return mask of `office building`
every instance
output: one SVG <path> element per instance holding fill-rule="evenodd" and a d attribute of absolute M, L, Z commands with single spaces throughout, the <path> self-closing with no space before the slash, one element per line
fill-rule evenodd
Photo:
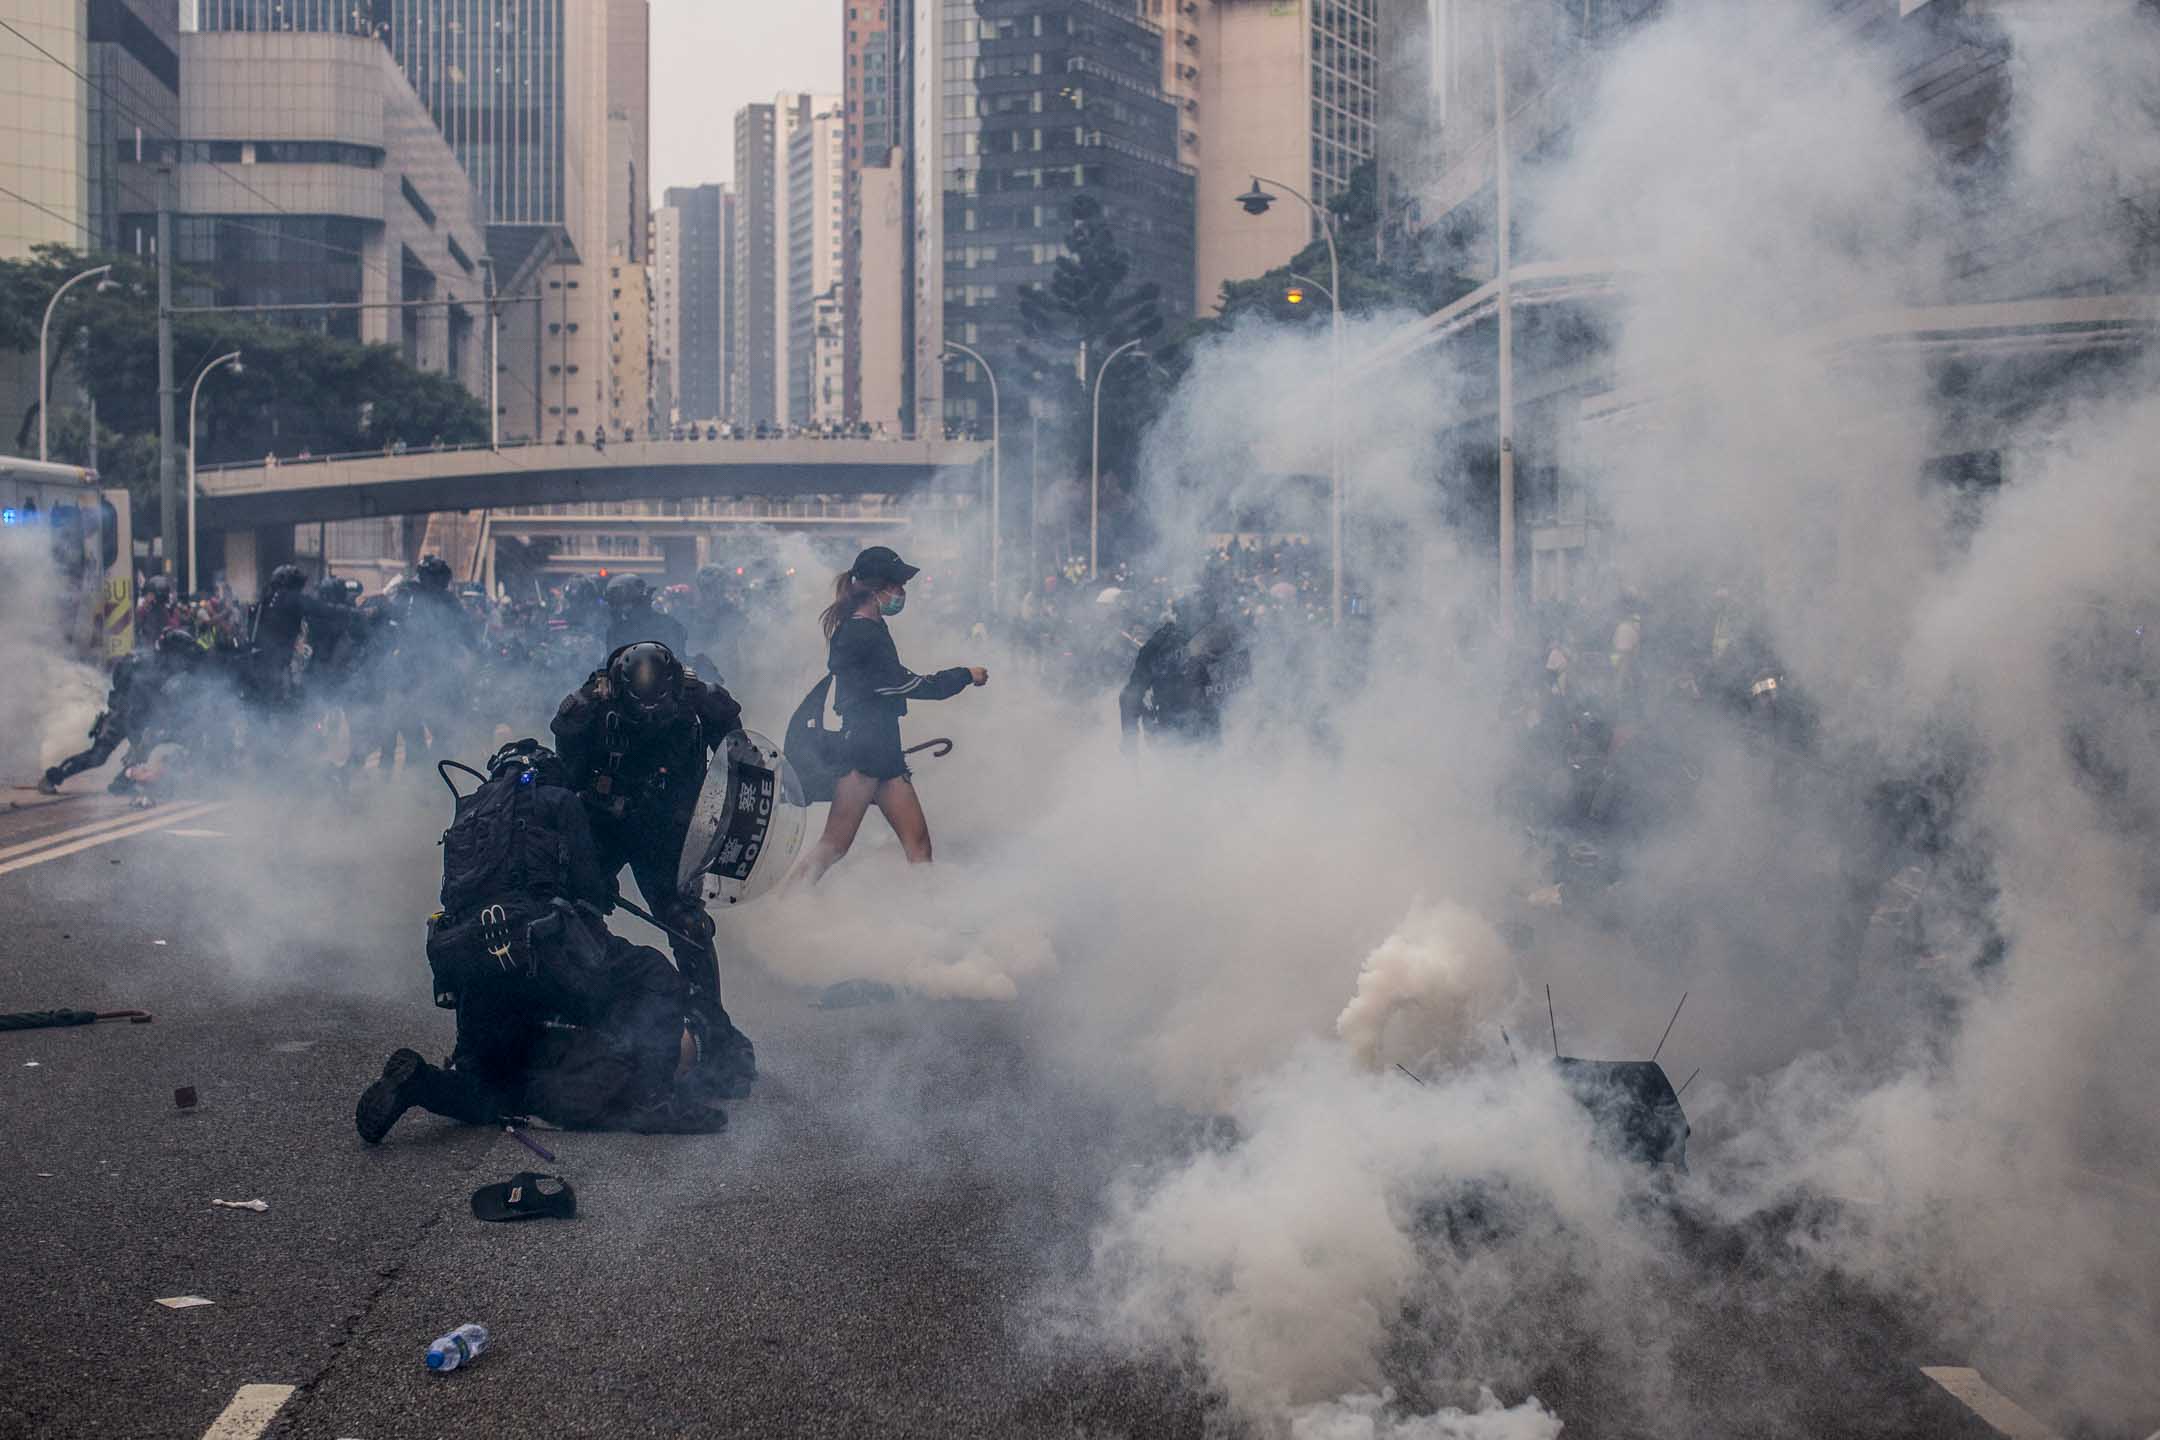
<path fill-rule="evenodd" d="M 397 345 L 416 367 L 452 373 L 476 396 L 486 395 L 484 236 L 480 205 L 455 157 L 384 48 L 368 39 L 342 34 L 181 34 L 180 139 L 128 147 L 116 183 L 127 192 L 154 196 L 158 164 L 172 163 L 175 260 L 183 269 L 176 295 L 181 304 L 442 301 L 442 305 L 328 311 L 291 320 L 352 340 Z M 154 254 L 155 210 L 134 209 L 119 216 L 122 249 Z"/>
<path fill-rule="evenodd" d="M 947 339 L 967 344 L 996 362 L 1010 355 L 1020 338 L 1016 301 L 1021 285 L 1048 283 L 1071 225 L 1070 201 L 1083 194 L 1097 200 L 1132 260 L 1129 284 L 1159 284 L 1166 321 L 1173 326 L 1192 313 L 1194 289 L 1194 171 L 1181 158 L 1180 116 L 1162 89 L 1165 41 L 1162 27 L 1103 0 L 914 0 L 910 99 L 913 142 L 906 160 L 913 189 L 912 364 L 916 426 L 921 433 L 989 424 L 989 387 L 978 366 L 943 364 Z"/>
<path fill-rule="evenodd" d="M 839 98 L 802 96 L 797 99 L 788 145 L 787 420 L 795 424 L 837 424 L 842 418 L 845 405 L 842 309 L 845 240 L 844 227 L 845 130 Z"/>
<path fill-rule="evenodd" d="M 782 95 L 775 102 L 746 105 L 735 115 L 735 190 L 737 198 L 732 297 L 735 332 L 731 341 L 735 382 L 730 414 L 736 424 L 746 426 L 785 424 L 789 389 L 785 383 L 788 336 L 786 302 L 790 278 L 786 184 L 789 158 L 787 136 L 799 118 L 799 97 Z"/>
<path fill-rule="evenodd" d="M 636 0 L 190 0 L 197 31 L 372 36 L 389 51 L 482 199 L 498 292 L 523 302 L 504 307 L 501 419 L 505 435 L 544 438 L 598 428 L 608 408 L 609 324 L 603 302 L 609 249 L 610 41 L 644 15 Z"/>
<path fill-rule="evenodd" d="M 1248 216 L 1231 202 L 1258 175 L 1295 188 L 1323 206 L 1344 189 L 1359 166 L 1375 158 L 1382 64 L 1388 52 L 1379 13 L 1388 0 L 1144 0 L 1166 30 L 1162 85 L 1179 113 L 1179 155 L 1197 174 L 1195 302 L 1201 314 L 1214 310 L 1224 281 L 1249 278 L 1285 262 L 1318 234 L 1305 206 L 1287 200 L 1261 217 Z"/>
<path fill-rule="evenodd" d="M 708 185 L 667 189 L 662 213 L 678 236 L 672 317 L 665 322 L 672 327 L 677 407 L 684 423 L 710 422 L 731 417 L 728 375 L 733 363 L 727 339 L 732 327 L 731 302 L 726 281 L 734 266 L 732 239 L 727 222 L 732 214 L 732 196 L 726 186 Z"/>

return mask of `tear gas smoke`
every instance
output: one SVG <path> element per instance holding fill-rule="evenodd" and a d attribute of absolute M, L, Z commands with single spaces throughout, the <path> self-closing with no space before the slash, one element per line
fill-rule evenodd
<path fill-rule="evenodd" d="M 39 771 L 87 745 L 87 732 L 102 706 L 106 686 L 97 668 L 70 655 L 56 639 L 66 633 L 63 583 L 51 560 L 47 536 L 31 526 L 0 531 L 0 673 L 9 677 L 0 690 L 0 777 L 31 784 Z"/>
<path fill-rule="evenodd" d="M 2144 619 L 2157 408 L 2143 368 L 2060 376 L 1982 366 L 1951 404 L 1922 349 L 1867 339 L 1896 308 L 2083 286 L 2138 252 L 2125 207 L 2160 183 L 2147 19 L 2088 6 L 2077 24 L 2005 21 L 2018 93 L 1990 166 L 1958 171 L 1908 114 L 1894 57 L 1799 6 L 1678 5 L 1610 51 L 1570 142 L 1524 170 L 1525 255 L 1616 258 L 1626 279 L 1598 337 L 1617 387 L 1574 417 L 1527 422 L 1610 520 L 1602 584 L 1634 592 L 1675 644 L 1708 644 L 1711 590 L 1724 587 L 1813 705 L 1811 756 L 1750 742 L 1722 719 L 1664 711 L 1675 752 L 1603 922 L 1522 907 L 1542 878 L 1497 792 L 1535 740 L 1501 708 L 1513 663 L 1487 639 L 1492 566 L 1442 521 L 1470 485 L 1432 433 L 1475 387 L 1441 351 L 1330 396 L 1354 441 L 1352 567 L 1376 599 L 1357 664 L 1304 635 L 1273 641 L 1219 751 L 1113 757 L 1108 704 L 1063 711 L 1009 661 L 992 690 L 936 711 L 974 755 L 1025 754 L 988 784 L 959 765 L 923 778 L 934 828 L 960 866 L 913 892 L 933 924 L 892 926 L 900 879 L 874 850 L 793 914 L 776 907 L 744 928 L 764 964 L 808 981 L 866 972 L 938 993 L 1017 994 L 1049 1021 L 1035 1039 L 1115 1087 L 1234 1117 L 1237 1137 L 1151 1167 L 1114 1193 L 1084 1289 L 1100 1342 L 1189 1358 L 1242 1417 L 1311 1434 L 1548 1433 L 1532 1401 L 1561 1335 L 1592 1336 L 1666 1433 L 1727 1433 L 1741 1419 L 1677 1380 L 1684 1363 L 1747 1362 L 1707 1315 L 1771 1274 L 1798 1296 L 1840 1272 L 1926 1316 L 1936 1332 L 2063 1423 L 2121 1423 L 2160 1406 L 2146 1363 L 2160 1330 L 2160 1267 L 2136 1220 L 2156 1175 L 2149 832 L 2159 777 L 2142 693 L 2092 661 L 2091 631 Z M 1192 538 L 1244 513 L 1320 531 L 1309 476 L 1326 470 L 1325 338 L 1250 330 L 1204 347 L 1149 443 L 1141 489 L 1164 547 L 1139 573 L 1192 575 Z M 1698 996 L 1664 1056 L 1676 1076 L 1698 1065 L 1696 1214 L 1747 1228 L 1800 1194 L 1832 1206 L 1803 1248 L 1737 1271 L 1705 1263 L 1626 1198 L 1640 1183 L 1590 1152 L 1581 1119 L 1539 1066 L 1493 1055 L 1499 1027 L 1543 1037 L 1543 980 L 1556 980 L 1571 1054 L 1645 1056 L 1681 989 Z M 1987 408 L 2008 469 L 2000 496 L 1961 508 L 1926 468 Z M 1918 778 L 1944 799 L 1935 849 L 1885 836 L 1874 806 L 1886 786 Z M 1433 1244 L 1429 1205 L 1480 1186 L 1506 1218 L 1482 1249 Z M 1810 1399 L 1762 1379 L 1745 1421 L 1755 1433 L 1798 1433 Z M 903 623 L 902 652 L 924 666 L 980 656 Z M 1923 945 L 1883 948 L 1880 922 L 1934 908 Z M 1435 1063 L 1426 1091 L 1382 1068 L 1411 1055 Z M 1533 940 L 1510 959 L 1495 935 L 1528 920 Z M 1354 325 L 1351 351 L 1405 321 Z M 1891 871 L 1927 903 L 1892 906 Z M 2082 235 L 2034 254 L 2018 237 Z M 1481 1387 L 1519 1405 L 1479 1413 Z"/>

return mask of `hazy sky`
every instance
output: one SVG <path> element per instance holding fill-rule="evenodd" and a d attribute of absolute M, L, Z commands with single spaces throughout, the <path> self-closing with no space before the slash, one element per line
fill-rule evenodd
<path fill-rule="evenodd" d="M 841 83 L 844 0 L 652 0 L 651 13 L 653 119 L 650 139 L 654 204 L 659 204 L 663 188 L 731 180 L 733 167 L 733 115 L 740 106 L 788 91 L 838 93 Z"/>

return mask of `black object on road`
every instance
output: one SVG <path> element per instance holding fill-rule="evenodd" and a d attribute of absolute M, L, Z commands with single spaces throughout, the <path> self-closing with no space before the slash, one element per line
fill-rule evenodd
<path fill-rule="evenodd" d="M 560 1176 L 523 1172 L 506 1182 L 482 1187 L 471 1196 L 471 1210 L 476 1219 L 493 1222 L 513 1222 L 545 1217 L 574 1218 L 576 1213 L 575 1191 Z"/>
<path fill-rule="evenodd" d="M 148 1011 L 124 1010 L 105 1012 L 75 1009 L 52 1009 L 48 1010 L 0 1014 L 0 1031 L 69 1027 L 87 1025 L 106 1020 L 127 1019 L 133 1024 L 151 1023 L 154 1018 Z"/>

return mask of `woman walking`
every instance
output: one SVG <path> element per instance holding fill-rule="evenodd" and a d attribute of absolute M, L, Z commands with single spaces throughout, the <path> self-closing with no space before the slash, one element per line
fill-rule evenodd
<path fill-rule="evenodd" d="M 796 878 L 814 885 L 850 848 L 869 807 L 875 803 L 896 834 L 911 865 L 933 860 L 930 832 L 903 753 L 899 724 L 910 700 L 943 700 L 989 680 L 983 667 L 953 667 L 925 677 L 901 664 L 887 621 L 904 609 L 907 583 L 920 572 L 890 548 L 876 545 L 859 553 L 850 569 L 836 577 L 834 602 L 820 617 L 828 643 L 828 668 L 834 678 L 834 704 L 841 718 L 839 751 L 846 770 L 837 781 L 824 833 L 803 859 Z"/>

